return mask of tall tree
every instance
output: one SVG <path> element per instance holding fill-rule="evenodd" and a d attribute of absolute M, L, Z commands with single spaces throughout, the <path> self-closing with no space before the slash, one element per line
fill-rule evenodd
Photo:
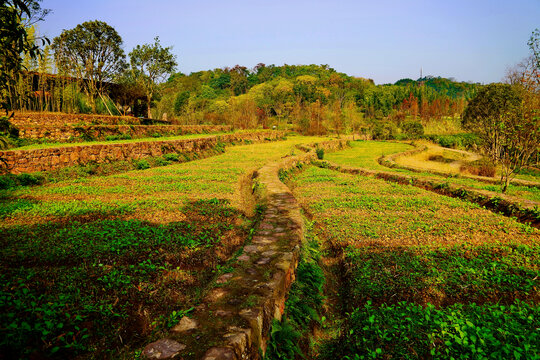
<path fill-rule="evenodd" d="M 156 91 L 158 83 L 164 80 L 167 75 L 172 74 L 175 70 L 177 65 L 176 56 L 171 53 L 171 47 L 162 47 L 157 36 L 152 44 L 137 45 L 129 54 L 131 66 L 134 75 L 146 92 L 147 102 L 148 117 L 151 118 L 151 100 Z"/>
<path fill-rule="evenodd" d="M 476 97 L 471 100 L 464 112 L 462 122 L 465 128 L 474 131 L 481 137 L 483 151 L 496 163 L 500 164 L 502 169 L 501 175 L 502 191 L 506 191 L 510 180 L 522 167 L 527 165 L 540 146 L 540 118 L 537 107 L 539 104 L 536 97 L 529 100 L 531 93 L 521 86 L 505 84 L 490 84 L 479 91 Z M 535 104 L 530 107 L 526 104 Z"/>
<path fill-rule="evenodd" d="M 34 0 L 0 0 L 0 108 L 10 109 L 9 96 L 9 89 L 15 82 L 17 73 L 21 70 L 22 60 L 21 55 L 25 54 L 34 60 L 39 56 L 41 51 L 37 40 L 41 40 L 41 45 L 44 45 L 50 41 L 46 37 L 36 38 L 28 34 L 28 29 L 37 22 L 43 20 L 50 10 L 42 10 L 38 1 Z"/>
<path fill-rule="evenodd" d="M 79 24 L 73 29 L 63 31 L 59 36 L 54 39 L 53 46 L 56 63 L 59 69 L 80 79 L 84 90 L 89 99 L 92 111 L 96 113 L 96 95 L 102 95 L 106 82 L 113 80 L 125 66 L 125 55 L 122 47 L 122 39 L 115 29 L 106 23 L 96 20 Z"/>

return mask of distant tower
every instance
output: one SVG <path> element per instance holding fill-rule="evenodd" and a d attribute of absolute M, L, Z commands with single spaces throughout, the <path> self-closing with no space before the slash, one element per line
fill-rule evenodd
<path fill-rule="evenodd" d="M 424 78 L 423 77 L 423 73 L 422 68 L 421 66 L 420 73 L 420 79 Z"/>

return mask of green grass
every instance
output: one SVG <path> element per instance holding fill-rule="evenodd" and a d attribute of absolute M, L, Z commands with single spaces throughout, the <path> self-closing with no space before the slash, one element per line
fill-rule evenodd
<path fill-rule="evenodd" d="M 337 242 L 348 244 L 352 241 L 357 244 L 404 245 L 432 245 L 468 242 L 468 243 L 489 242 L 507 242 L 511 239 L 526 241 L 540 238 L 540 231 L 529 226 L 521 224 L 512 219 L 494 214 L 474 204 L 436 194 L 416 187 L 387 182 L 373 178 L 343 174 L 327 169 L 309 167 L 306 171 L 298 175 L 295 182 L 296 194 L 310 211 L 318 216 L 332 238 Z"/>
<path fill-rule="evenodd" d="M 505 359 L 539 359 L 540 337 L 538 330 L 540 314 L 540 307 L 519 302 L 509 306 L 497 305 L 458 304 L 439 309 L 431 305 L 425 306 L 403 302 L 393 305 L 374 306 L 369 303 L 355 310 L 349 315 L 347 324 L 343 331 L 349 335 L 325 345 L 320 359 L 348 359 L 352 360 L 367 359 Z"/>
<path fill-rule="evenodd" d="M 394 142 L 370 141 L 350 141 L 351 147 L 342 151 L 327 154 L 325 157 L 326 160 L 342 165 L 346 165 L 377 170 L 386 170 L 387 168 L 379 164 L 377 160 L 379 157 L 395 153 L 398 153 L 413 149 L 413 146 L 407 144 Z"/>
<path fill-rule="evenodd" d="M 57 142 L 51 143 L 33 144 L 15 148 L 8 149 L 12 151 L 23 150 L 43 149 L 52 148 L 58 148 L 78 146 L 97 145 L 123 144 L 126 143 L 149 142 L 162 141 L 167 141 L 202 138 L 219 135 L 230 134 L 230 132 L 224 132 L 226 133 L 206 134 L 191 134 L 175 136 L 153 137 L 130 139 L 121 140 L 89 141 L 74 143 L 61 143 Z"/>
<path fill-rule="evenodd" d="M 420 173 L 402 169 L 393 169 L 380 165 L 377 161 L 378 158 L 385 155 L 402 152 L 412 149 L 412 146 L 406 144 L 400 143 L 373 141 L 358 141 L 356 142 L 351 142 L 351 148 L 341 151 L 329 154 L 324 158 L 327 160 L 337 164 L 376 170 L 399 172 L 419 177 L 428 177 L 438 179 L 453 184 L 468 186 L 473 188 L 501 193 L 501 186 L 482 182 L 471 179 L 449 176 L 449 177 L 432 174 L 426 171 Z M 509 185 L 506 194 L 512 196 L 534 201 L 540 202 L 540 189 L 536 188 L 517 185 Z M 529 175 L 518 176 L 527 180 L 538 181 L 538 179 Z M 432 164 L 440 165 L 439 163 L 431 162 Z"/>
<path fill-rule="evenodd" d="M 368 301 L 378 304 L 384 303 L 397 303 L 403 301 L 425 304 L 430 303 L 439 306 L 465 302 L 511 304 L 516 298 L 531 301 L 540 301 L 540 295 L 536 289 L 540 275 L 540 244 L 532 245 L 497 245 L 492 244 L 479 246 L 463 245 L 433 249 L 422 247 L 401 247 L 380 249 L 371 247 L 349 248 L 345 251 L 349 277 L 347 300 L 349 306 L 353 308 Z"/>
<path fill-rule="evenodd" d="M 212 277 L 215 266 L 225 260 L 216 255 L 215 248 L 222 248 L 221 252 L 226 252 L 231 238 L 247 236 L 248 224 L 237 224 L 238 212 L 225 202 L 216 199 L 189 203 L 183 211 L 192 215 L 189 220 L 160 225 L 137 220 L 109 219 L 86 221 L 73 220 L 66 223 L 49 223 L 30 226 L 14 226 L 2 235 L 0 254 L 2 258 L 0 280 L 0 321 L 4 324 L 0 330 L 0 349 L 3 354 L 15 358 L 26 357 L 35 352 L 63 358 L 90 352 L 94 358 L 105 357 L 107 352 L 120 346 L 118 334 L 128 343 L 134 343 L 141 335 L 151 333 L 154 329 L 171 326 L 170 315 L 196 301 L 197 291 L 194 286 L 204 286 L 205 279 Z M 100 341 L 107 345 L 97 347 Z"/>
<path fill-rule="evenodd" d="M 249 230 L 256 218 L 244 216 L 255 214 L 255 203 L 245 203 L 244 187 L 251 193 L 251 182 L 244 175 L 266 163 L 300 151 L 294 148 L 296 144 L 326 140 L 314 137 L 293 137 L 286 141 L 232 147 L 216 157 L 112 175 L 72 179 L 29 187 L 17 187 L 0 191 L 0 323 L 0 353 L 10 358 L 23 358 L 33 356 L 68 358 L 79 356 L 86 358 L 116 358 L 121 349 L 128 359 L 134 356 L 131 351 L 141 346 L 160 331 L 174 325 L 184 312 L 196 305 L 230 258 L 249 237 Z"/>

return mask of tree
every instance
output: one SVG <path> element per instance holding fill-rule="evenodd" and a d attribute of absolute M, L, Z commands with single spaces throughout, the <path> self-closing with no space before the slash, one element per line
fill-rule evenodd
<path fill-rule="evenodd" d="M 0 0 L 0 108 L 10 109 L 9 99 L 9 89 L 14 83 L 17 77 L 17 73 L 21 70 L 22 61 L 21 54 L 26 55 L 35 60 L 41 53 L 37 40 L 41 40 L 41 45 L 44 45 L 50 41 L 46 37 L 38 38 L 29 35 L 28 30 L 34 23 L 43 20 L 50 10 L 42 10 L 37 0 Z"/>
<path fill-rule="evenodd" d="M 475 132 L 480 136 L 484 153 L 490 157 L 492 161 L 501 165 L 501 177 L 502 191 L 506 192 L 510 180 L 522 167 L 527 165 L 540 146 L 540 115 L 537 108 L 538 102 L 536 97 L 521 86 L 505 84 L 490 84 L 479 91 L 476 97 L 471 100 L 464 112 L 462 122 L 464 127 Z"/>
<path fill-rule="evenodd" d="M 82 82 L 83 89 L 89 99 L 92 111 L 96 113 L 96 96 L 103 94 L 105 83 L 113 80 L 125 68 L 125 54 L 121 47 L 122 39 L 115 29 L 106 23 L 96 20 L 82 23 L 70 30 L 64 30 L 53 42 L 53 47 L 56 63 L 59 70 L 76 77 Z"/>
<path fill-rule="evenodd" d="M 151 118 L 151 100 L 157 88 L 157 83 L 164 80 L 167 75 L 172 74 L 175 70 L 177 65 L 176 56 L 171 53 L 171 47 L 164 48 L 160 45 L 159 38 L 155 37 L 154 44 L 137 45 L 129 54 L 132 70 L 139 82 L 146 92 L 147 102 L 148 117 Z"/>

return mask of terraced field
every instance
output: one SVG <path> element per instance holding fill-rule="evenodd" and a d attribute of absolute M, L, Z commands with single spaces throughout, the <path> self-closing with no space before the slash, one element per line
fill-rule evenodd
<path fill-rule="evenodd" d="M 539 327 L 540 230 L 466 202 L 439 195 L 408 185 L 401 185 L 369 177 L 345 174 L 324 168 L 310 167 L 291 178 L 290 183 L 296 196 L 313 220 L 316 234 L 321 240 L 327 256 L 327 273 L 332 280 L 325 293 L 330 299 L 325 316 L 327 320 L 318 336 L 317 346 L 311 352 L 321 359 L 360 359 L 475 358 L 528 359 L 538 358 L 540 338 L 537 331 Z M 351 149 L 327 155 L 326 159 L 344 165 L 380 169 L 375 159 L 390 147 L 400 151 L 399 144 L 355 143 Z"/>
<path fill-rule="evenodd" d="M 453 175 L 444 176 L 431 173 L 428 170 L 440 171 L 444 171 L 445 165 L 441 168 L 441 164 L 435 161 L 427 161 L 430 155 L 435 153 L 422 153 L 403 158 L 398 158 L 398 163 L 409 166 L 426 169 L 426 172 L 415 172 L 404 169 L 396 168 L 389 168 L 379 164 L 377 159 L 385 155 L 402 152 L 413 149 L 411 145 L 401 143 L 368 141 L 370 142 L 351 142 L 351 148 L 343 151 L 329 154 L 324 158 L 336 164 L 375 170 L 390 171 L 412 175 L 432 178 L 452 184 L 469 187 L 481 190 L 485 190 L 501 194 L 501 186 L 466 178 L 455 177 L 455 168 L 449 168 L 454 171 Z M 531 201 L 540 202 L 540 188 L 526 186 L 515 184 L 509 184 L 506 195 Z M 540 182 L 540 177 L 532 175 L 519 175 L 518 178 L 529 181 Z M 437 154 L 445 152 L 444 148 L 437 148 Z M 462 158 L 452 152 L 452 155 L 446 155 L 450 157 Z M 422 164 L 421 168 L 417 164 Z"/>
<path fill-rule="evenodd" d="M 239 266 L 238 256 L 250 237 L 263 209 L 255 203 L 252 175 L 264 165 L 302 152 L 295 145 L 324 141 L 326 138 L 293 136 L 284 141 L 229 147 L 221 155 L 180 163 L 180 154 L 167 154 L 155 161 L 156 167 L 104 176 L 95 175 L 61 180 L 61 176 L 42 186 L 20 186 L 0 191 L 0 323 L 0 358 L 33 358 L 128 359 L 140 357 L 143 348 L 148 342 L 163 338 L 184 316 L 195 313 L 203 300 L 223 289 L 215 282 Z M 274 321 L 266 359 L 293 358 L 300 352 L 319 359 L 416 358 L 539 358 L 539 323 L 540 233 L 538 229 L 487 210 L 481 206 L 414 187 L 363 176 L 346 174 L 325 168 L 297 165 L 294 171 L 280 173 L 306 211 L 306 244 L 301 252 L 296 281 L 291 288 L 282 322 Z M 324 155 L 326 159 L 338 164 L 386 171 L 390 170 L 376 162 L 380 156 L 412 149 L 410 145 L 391 142 L 351 142 L 351 148 Z M 447 179 L 472 183 L 480 188 L 488 186 L 470 179 Z M 256 301 L 249 297 L 241 301 L 244 307 Z M 305 340 L 314 331 L 316 342 Z M 413 174 L 407 170 L 391 169 L 397 173 Z M 270 260 L 254 258 L 254 264 Z M 273 277 L 268 269 L 265 282 Z M 434 176 L 430 174 L 413 173 L 417 176 Z"/>
<path fill-rule="evenodd" d="M 294 145 L 322 140 L 314 137 L 293 137 L 289 140 L 228 148 L 222 155 L 177 165 L 171 157 L 169 165 L 102 177 L 98 176 L 63 181 L 42 186 L 22 187 L 1 191 L 1 286 L 0 291 L 1 353 L 8 358 L 42 356 L 70 358 L 78 354 L 83 358 L 131 358 L 137 354 L 136 349 L 164 329 L 174 326 L 200 299 L 216 277 L 229 270 L 228 261 L 249 237 L 256 215 L 249 174 L 268 162 L 298 152 Z"/>

